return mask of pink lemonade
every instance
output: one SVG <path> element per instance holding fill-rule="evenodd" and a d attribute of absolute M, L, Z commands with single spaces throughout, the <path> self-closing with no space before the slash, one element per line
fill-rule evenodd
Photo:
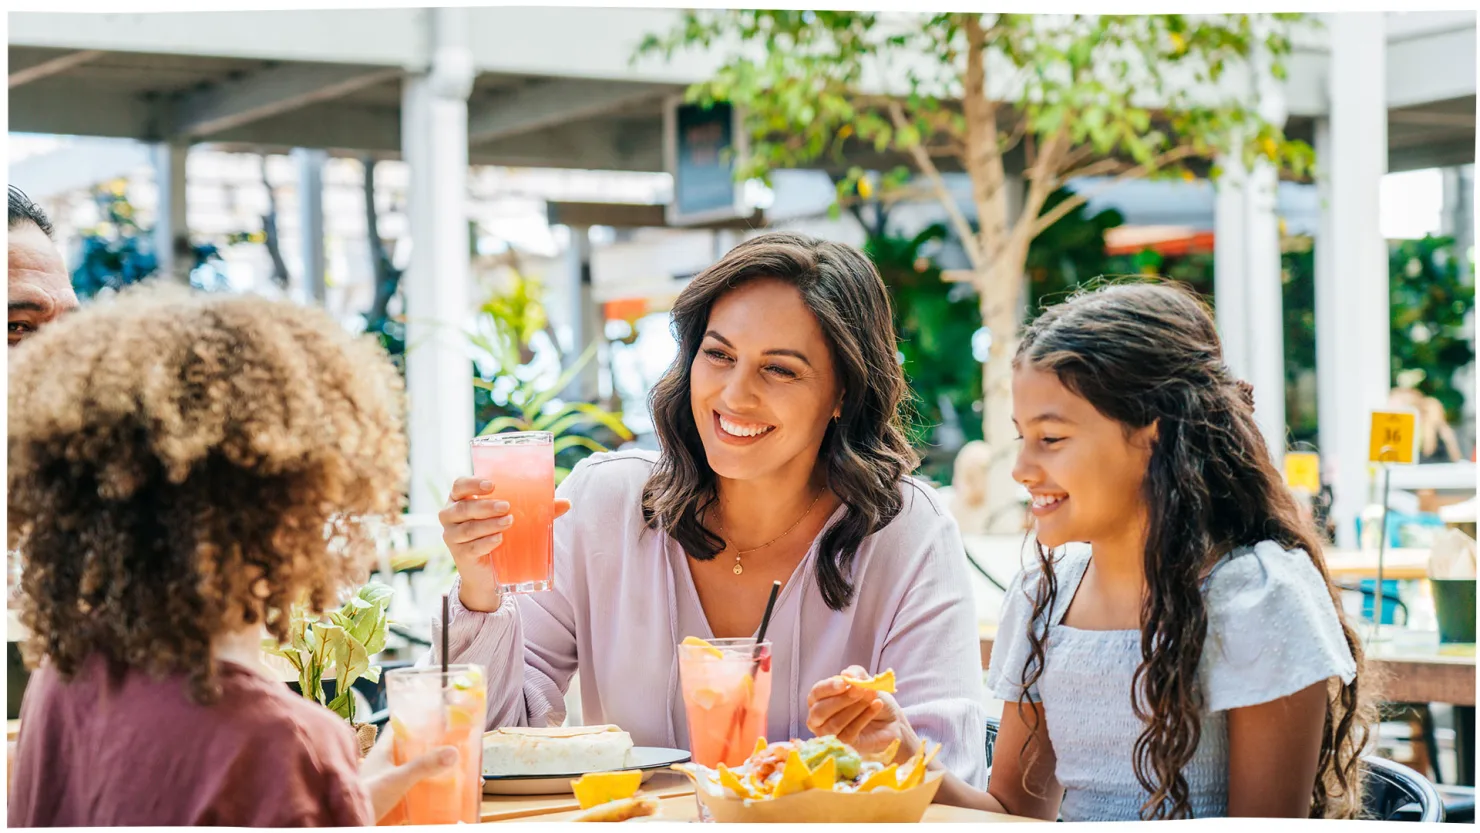
<path fill-rule="evenodd" d="M 761 660 L 752 678 L 754 638 L 714 640 L 704 645 L 682 644 L 678 646 L 681 684 L 690 736 L 690 752 L 694 762 L 712 768 L 723 762 L 727 766 L 739 766 L 754 752 L 757 740 L 765 736 L 771 687 L 771 665 L 770 642 L 762 643 Z"/>
<path fill-rule="evenodd" d="M 391 712 L 390 728 L 394 733 L 393 759 L 399 766 L 443 745 L 457 747 L 459 762 L 450 772 L 418 782 L 407 793 L 396 810 L 382 822 L 414 825 L 479 823 L 481 814 L 482 740 L 486 719 L 486 683 L 481 667 L 474 665 L 453 665 L 445 675 L 438 667 L 389 670 L 386 674 L 387 695 Z"/>
<path fill-rule="evenodd" d="M 547 432 L 522 432 L 474 438 L 471 446 L 473 475 L 495 483 L 493 497 L 509 502 L 512 508 L 513 524 L 504 531 L 502 544 L 492 552 L 492 568 L 501 593 L 524 593 L 550 590 L 552 583 L 554 472 L 553 436 Z"/>

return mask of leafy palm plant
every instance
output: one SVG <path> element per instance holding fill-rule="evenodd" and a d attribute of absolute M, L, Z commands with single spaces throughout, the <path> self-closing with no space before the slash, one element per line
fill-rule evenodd
<path fill-rule="evenodd" d="M 531 380 L 523 382 L 507 397 L 510 413 L 493 417 L 478 434 L 483 436 L 511 431 L 545 431 L 554 434 L 554 452 L 558 457 L 563 452 L 578 449 L 588 452 L 601 452 L 609 450 L 606 446 L 576 429 L 592 426 L 605 427 L 624 441 L 634 438 L 631 430 L 622 422 L 621 415 L 589 402 L 571 402 L 556 407 L 555 399 L 596 355 L 597 345 L 593 343 L 547 387 Z M 496 383 L 480 378 L 474 378 L 474 386 L 493 393 Z M 570 466 L 556 466 L 557 483 L 570 473 Z"/>

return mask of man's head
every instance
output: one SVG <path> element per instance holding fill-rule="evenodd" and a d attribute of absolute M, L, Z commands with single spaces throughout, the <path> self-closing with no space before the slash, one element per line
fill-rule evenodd
<path fill-rule="evenodd" d="M 60 254 L 52 239 L 53 229 L 44 211 L 15 186 L 9 186 L 8 241 L 8 268 L 9 278 L 8 301 L 8 345 L 13 346 L 46 324 L 77 307 L 78 302 Z"/>

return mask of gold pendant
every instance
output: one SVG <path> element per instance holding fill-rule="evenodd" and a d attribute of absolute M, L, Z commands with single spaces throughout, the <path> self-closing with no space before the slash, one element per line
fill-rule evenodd
<path fill-rule="evenodd" d="M 743 574 L 743 568 L 739 558 L 737 558 L 735 563 L 731 571 L 737 576 Z"/>

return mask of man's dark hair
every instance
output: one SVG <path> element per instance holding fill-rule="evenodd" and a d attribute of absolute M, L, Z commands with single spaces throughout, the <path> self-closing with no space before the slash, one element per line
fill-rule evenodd
<path fill-rule="evenodd" d="M 30 199 L 24 192 L 11 184 L 8 188 L 9 206 L 8 229 L 13 229 L 25 222 L 33 223 L 45 234 L 50 238 L 54 236 L 54 229 L 44 210 Z"/>

